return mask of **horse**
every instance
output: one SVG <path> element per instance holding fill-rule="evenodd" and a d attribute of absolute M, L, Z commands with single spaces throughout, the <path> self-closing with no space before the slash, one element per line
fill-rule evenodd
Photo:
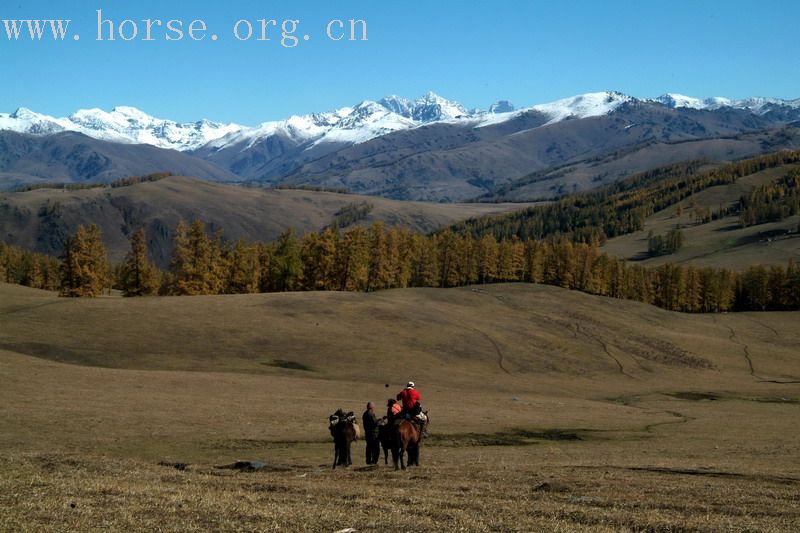
<path fill-rule="evenodd" d="M 421 445 L 424 433 L 426 432 L 429 422 L 427 412 L 423 412 L 424 416 L 421 427 L 417 424 L 409 420 L 404 420 L 396 426 L 394 447 L 393 448 L 393 460 L 396 471 L 399 467 L 405 470 L 406 466 L 403 455 L 408 454 L 408 466 L 419 466 L 419 449 Z"/>
<path fill-rule="evenodd" d="M 339 411 L 329 418 L 329 429 L 334 441 L 334 455 L 333 470 L 338 466 L 349 466 L 352 464 L 351 455 L 351 444 L 364 436 L 363 431 L 357 422 L 355 415 L 351 412 L 345 415 Z"/>
<path fill-rule="evenodd" d="M 385 465 L 388 465 L 388 457 L 390 450 L 393 450 L 395 433 L 395 429 L 392 424 L 389 423 L 388 419 L 385 415 L 381 420 L 378 421 L 378 438 L 383 451 Z"/>

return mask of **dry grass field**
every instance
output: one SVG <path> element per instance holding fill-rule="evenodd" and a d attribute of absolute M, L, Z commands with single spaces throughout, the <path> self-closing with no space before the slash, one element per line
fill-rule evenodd
<path fill-rule="evenodd" d="M 338 531 L 349 528 L 361 531 L 795 531 L 800 527 L 800 312 L 690 315 L 543 286 L 513 284 L 443 290 L 425 289 L 369 293 L 303 293 L 207 297 L 71 300 L 21 287 L 0 284 L 0 531 Z M 409 379 L 416 381 L 431 415 L 431 434 L 422 451 L 422 466 L 396 473 L 390 466 L 364 467 L 362 442 L 354 446 L 354 467 L 331 471 L 332 449 L 325 418 L 339 406 L 360 413 L 367 399 L 382 403 Z M 259 460 L 267 466 L 253 473 L 221 468 L 238 460 Z"/>
<path fill-rule="evenodd" d="M 657 265 L 669 262 L 743 270 L 755 264 L 771 264 L 786 265 L 790 259 L 800 257 L 800 217 L 794 216 L 779 222 L 740 228 L 738 216 L 727 217 L 707 224 L 696 225 L 693 216 L 695 208 L 711 208 L 714 212 L 721 206 L 727 206 L 737 201 L 741 195 L 749 193 L 752 188 L 770 183 L 798 165 L 788 165 L 767 170 L 744 177 L 732 184 L 712 187 L 691 196 L 680 203 L 682 214 L 678 217 L 676 205 L 655 213 L 646 219 L 644 230 L 609 240 L 602 250 L 613 256 L 641 261 L 644 265 Z M 683 231 L 685 243 L 677 253 L 653 258 L 646 258 L 649 230 L 658 235 L 662 235 L 679 226 Z"/>

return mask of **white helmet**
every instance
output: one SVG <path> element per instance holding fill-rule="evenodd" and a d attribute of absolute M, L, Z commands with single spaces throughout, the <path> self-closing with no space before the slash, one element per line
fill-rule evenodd
<path fill-rule="evenodd" d="M 415 383 L 413 381 L 409 381 L 407 385 L 407 388 L 415 388 Z"/>

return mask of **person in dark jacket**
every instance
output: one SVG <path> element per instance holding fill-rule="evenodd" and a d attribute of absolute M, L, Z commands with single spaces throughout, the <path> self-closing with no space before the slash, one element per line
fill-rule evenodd
<path fill-rule="evenodd" d="M 374 404 L 371 401 L 367 403 L 366 411 L 362 415 L 363 426 L 366 443 L 366 465 L 377 464 L 380 454 L 380 446 L 379 435 L 378 418 L 374 411 Z"/>

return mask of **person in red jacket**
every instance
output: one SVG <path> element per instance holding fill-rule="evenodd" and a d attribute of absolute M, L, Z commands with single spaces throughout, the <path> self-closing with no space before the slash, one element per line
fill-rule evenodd
<path fill-rule="evenodd" d="M 420 393 L 416 390 L 414 381 L 410 381 L 407 385 L 397 396 L 397 400 L 401 402 L 405 413 L 411 418 L 415 416 L 421 412 L 421 408 L 420 403 L 421 397 Z"/>

